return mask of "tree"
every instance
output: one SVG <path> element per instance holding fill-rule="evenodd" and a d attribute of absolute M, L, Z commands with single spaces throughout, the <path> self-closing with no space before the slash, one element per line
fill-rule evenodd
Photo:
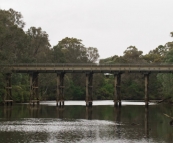
<path fill-rule="evenodd" d="M 123 58 L 128 62 L 126 63 L 140 63 L 144 60 L 142 58 L 142 54 L 143 52 L 138 50 L 135 46 L 129 46 L 124 52 Z"/>
<path fill-rule="evenodd" d="M 66 61 L 65 55 L 62 49 L 59 45 L 54 46 L 51 50 L 51 55 L 52 63 L 65 63 Z"/>
<path fill-rule="evenodd" d="M 24 22 L 23 22 L 21 13 L 17 12 L 12 9 L 8 10 L 10 11 L 0 10 L 0 48 L 0 58 L 1 62 L 6 63 L 12 63 L 20 61 L 21 53 L 23 46 L 24 48 L 25 38 L 25 34 L 22 28 L 24 27 Z"/>
<path fill-rule="evenodd" d="M 10 22 L 14 25 L 15 25 L 19 28 L 24 28 L 25 24 L 23 20 L 22 19 L 23 17 L 21 13 L 14 10 L 10 8 L 9 11 L 10 14 L 8 18 Z"/>
<path fill-rule="evenodd" d="M 169 97 L 173 97 L 172 94 L 173 90 L 172 85 L 173 87 L 173 77 L 172 73 L 161 73 L 157 75 L 158 80 L 162 85 L 162 95 L 164 95 L 164 97 L 171 96 Z M 167 42 L 165 45 L 165 49 L 163 53 L 165 54 L 163 54 L 164 56 L 164 60 L 162 60 L 166 63 L 173 63 L 173 42 Z M 173 32 L 169 33 L 171 34 L 171 37 L 173 37 Z"/>
<path fill-rule="evenodd" d="M 164 60 L 166 54 L 168 50 L 168 48 L 166 46 L 160 45 L 158 47 L 153 50 L 152 50 L 147 54 L 142 57 L 148 62 L 151 63 L 162 63 Z"/>
<path fill-rule="evenodd" d="M 53 47 L 53 52 L 55 52 L 54 56 L 53 57 L 59 61 L 62 61 L 68 63 L 93 63 L 97 61 L 99 57 L 98 51 L 97 48 L 95 48 L 91 47 L 87 48 L 82 44 L 82 40 L 75 38 L 71 38 L 67 37 L 63 39 L 62 39 L 57 45 Z"/>
<path fill-rule="evenodd" d="M 57 48 L 61 49 L 61 51 L 63 54 L 66 60 L 65 62 L 68 63 L 83 63 L 87 62 L 86 55 L 86 49 L 82 43 L 81 44 L 82 40 L 75 38 L 69 38 L 67 37 L 65 38 L 60 41 L 59 42 L 57 46 L 53 48 L 56 49 L 54 48 L 59 49 Z"/>
<path fill-rule="evenodd" d="M 23 61 L 26 62 L 37 62 L 39 63 L 44 62 L 44 63 L 49 61 L 50 52 L 50 48 L 51 46 L 48 39 L 48 34 L 39 27 L 39 28 L 38 28 L 33 27 L 29 28 L 27 32 L 26 31 L 27 37 L 28 42 L 26 47 L 25 50 L 26 55 L 24 56 L 23 57 Z"/>
<path fill-rule="evenodd" d="M 97 48 L 89 47 L 90 48 L 86 48 L 86 52 L 87 62 L 90 63 L 94 63 L 98 60 L 99 56 L 99 54 Z"/>

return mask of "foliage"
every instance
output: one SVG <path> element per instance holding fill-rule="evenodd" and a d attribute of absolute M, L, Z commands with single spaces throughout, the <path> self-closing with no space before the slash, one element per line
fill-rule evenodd
<path fill-rule="evenodd" d="M 102 84 L 97 92 L 99 92 L 97 94 L 97 98 L 95 98 L 100 100 L 103 99 L 103 100 L 106 99 L 113 99 L 114 87 L 112 86 L 114 86 L 111 79 L 112 79 L 111 76 L 109 80 L 109 78 L 104 78 L 104 80 Z"/>
<path fill-rule="evenodd" d="M 85 88 L 83 87 L 78 86 L 80 85 L 75 85 L 73 81 L 70 81 L 69 90 L 67 91 L 70 91 L 71 99 L 74 100 L 85 100 Z"/>
<path fill-rule="evenodd" d="M 165 55 L 167 52 L 168 48 L 166 46 L 160 45 L 156 48 L 157 49 L 152 50 L 147 54 L 142 57 L 148 62 L 151 63 L 162 63 L 164 61 Z"/>

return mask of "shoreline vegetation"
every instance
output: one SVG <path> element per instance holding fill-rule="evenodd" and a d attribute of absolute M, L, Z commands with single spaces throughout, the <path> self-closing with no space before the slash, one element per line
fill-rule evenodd
<path fill-rule="evenodd" d="M 95 63 L 99 61 L 100 64 L 150 64 L 173 63 L 173 42 L 168 41 L 165 45 L 158 45 L 158 47 L 154 47 L 146 54 L 139 50 L 134 46 L 129 45 L 121 56 L 116 55 L 116 46 L 114 51 L 111 52 L 113 56 L 99 60 L 99 50 L 95 47 L 85 47 L 82 43 L 81 39 L 65 37 L 65 38 L 61 40 L 57 39 L 57 45 L 51 46 L 49 42 L 49 35 L 40 27 L 31 27 L 26 31 L 24 31 L 25 22 L 23 21 L 23 17 L 21 13 L 14 10 L 13 9 L 5 10 L 0 9 L 0 64 L 34 63 Z M 149 81 L 149 100 L 160 100 L 159 103 L 172 103 L 173 83 L 173 73 L 151 73 Z M 122 73 L 121 90 L 121 94 L 122 100 L 144 100 L 144 78 L 142 74 L 138 73 L 130 73 L 132 74 Z M 85 74 L 74 73 L 72 74 L 65 74 L 65 100 L 85 100 Z M 106 100 L 113 99 L 114 87 L 114 79 L 113 75 L 106 76 L 100 73 L 101 74 L 94 74 L 93 89 L 93 100 Z M 21 73 L 12 73 L 12 94 L 14 102 L 28 102 L 30 93 L 29 88 L 29 79 L 27 74 Z M 56 100 L 56 74 L 45 73 L 47 74 L 39 73 L 39 92 L 40 100 Z M 4 74 L 0 72 L 0 101 L 2 103 L 5 92 Z M 173 32 L 170 32 L 172 38 L 173 36 Z"/>

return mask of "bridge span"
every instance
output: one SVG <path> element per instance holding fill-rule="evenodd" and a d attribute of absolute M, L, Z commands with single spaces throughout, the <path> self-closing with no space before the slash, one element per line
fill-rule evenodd
<path fill-rule="evenodd" d="M 55 64 L 51 63 L 49 64 L 18 64 L 4 65 L 0 65 L 1 69 L 1 72 L 17 72 L 21 73 L 36 72 L 42 73 L 46 72 L 53 73 L 62 72 L 71 73 L 75 72 L 80 73 L 90 72 L 99 73 L 106 73 L 125 72 L 129 72 L 127 73 L 134 72 L 162 72 L 160 73 L 167 72 L 165 73 L 173 72 L 173 64 L 71 64 Z"/>
<path fill-rule="evenodd" d="M 30 104 L 39 103 L 38 84 L 38 74 L 41 73 L 56 73 L 57 75 L 57 91 L 56 95 L 57 101 L 57 106 L 63 106 L 64 104 L 64 77 L 65 73 L 85 73 L 86 75 L 86 97 L 85 102 L 86 100 L 86 106 L 92 106 L 92 101 L 93 79 L 93 74 L 96 73 L 110 73 L 114 75 L 114 102 L 115 106 L 121 106 L 121 74 L 126 73 L 140 73 L 144 75 L 145 91 L 145 104 L 148 105 L 149 97 L 148 93 L 149 81 L 149 77 L 150 73 L 173 73 L 173 65 L 171 64 L 72 64 L 74 63 L 68 64 L 56 64 L 52 63 L 48 64 L 41 64 L 35 63 L 37 64 L 16 64 L 4 65 L 0 65 L 0 72 L 5 73 L 6 77 L 6 88 L 5 86 L 6 92 L 4 96 L 4 102 L 5 104 L 12 103 L 13 102 L 12 97 L 11 74 L 14 73 L 28 73 L 30 78 Z"/>

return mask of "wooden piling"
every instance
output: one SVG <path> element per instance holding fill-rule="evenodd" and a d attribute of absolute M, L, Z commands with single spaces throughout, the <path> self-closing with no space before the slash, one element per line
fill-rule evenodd
<path fill-rule="evenodd" d="M 36 104 L 34 103 L 39 104 L 39 100 L 38 85 L 38 77 L 39 73 L 38 72 L 34 72 L 29 74 L 30 82 L 30 102 L 29 100 L 30 105 L 34 105 L 33 106 Z"/>
<path fill-rule="evenodd" d="M 57 73 L 57 106 L 62 107 L 64 106 L 64 87 L 65 89 L 64 82 L 64 77 L 65 73 L 63 72 L 59 72 L 61 73 Z"/>
<path fill-rule="evenodd" d="M 11 79 L 11 75 L 13 74 L 9 73 L 6 73 L 5 76 L 5 90 L 4 101 L 4 105 L 8 105 L 6 106 L 11 105 L 11 107 L 13 102 L 12 95 L 12 90 Z"/>
<path fill-rule="evenodd" d="M 117 107 L 117 106 L 121 106 L 121 73 L 115 73 L 114 76 L 114 106 Z"/>
<path fill-rule="evenodd" d="M 85 99 L 86 103 L 86 106 L 91 107 L 92 105 L 92 100 L 93 102 L 92 98 L 93 86 L 93 74 L 91 71 L 90 73 L 86 73 L 86 101 Z"/>
<path fill-rule="evenodd" d="M 149 73 L 144 73 L 145 87 L 145 105 L 148 106 L 149 97 L 149 93 L 148 89 L 149 85 Z"/>

